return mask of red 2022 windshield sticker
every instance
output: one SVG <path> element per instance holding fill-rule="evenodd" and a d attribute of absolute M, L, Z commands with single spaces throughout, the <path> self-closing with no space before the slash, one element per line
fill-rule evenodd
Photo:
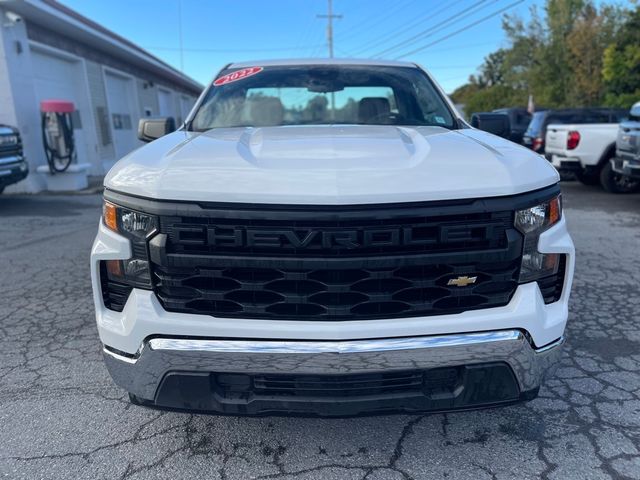
<path fill-rule="evenodd" d="M 214 86 L 220 86 L 240 80 L 255 75 L 259 73 L 263 70 L 263 67 L 249 67 L 230 73 L 219 78 L 214 81 Z"/>

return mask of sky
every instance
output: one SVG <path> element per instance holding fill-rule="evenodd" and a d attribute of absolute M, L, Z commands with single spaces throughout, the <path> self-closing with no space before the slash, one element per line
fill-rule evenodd
<path fill-rule="evenodd" d="M 327 35 L 327 20 L 315 16 L 327 13 L 328 0 L 60 0 L 66 5 L 120 35 L 132 41 L 204 85 L 208 84 L 222 67 L 231 62 L 261 59 L 328 57 Z M 476 71 L 486 55 L 507 44 L 501 25 L 503 13 L 516 14 L 526 19 L 531 5 L 540 5 L 543 0 L 333 0 L 333 12 L 343 17 L 334 20 L 334 56 L 344 58 L 398 58 L 419 63 L 429 70 L 448 93 L 463 84 Z"/>

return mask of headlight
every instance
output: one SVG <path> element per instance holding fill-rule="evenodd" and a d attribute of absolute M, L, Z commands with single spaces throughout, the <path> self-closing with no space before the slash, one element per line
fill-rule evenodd
<path fill-rule="evenodd" d="M 157 218 L 153 216 L 118 206 L 107 201 L 104 201 L 103 208 L 103 219 L 106 226 L 110 229 L 131 238 L 140 239 L 145 239 L 156 231 L 157 225 Z"/>
<path fill-rule="evenodd" d="M 532 233 L 540 233 L 559 221 L 561 216 L 561 197 L 559 195 L 548 201 L 527 209 L 516 211 L 515 222 L 516 228 L 526 235 Z"/>
<path fill-rule="evenodd" d="M 523 254 L 519 279 L 520 283 L 528 282 L 557 273 L 560 258 L 560 254 L 547 254 L 538 252 L 537 247 L 540 234 L 558 222 L 561 217 L 561 198 L 559 195 L 538 205 L 522 210 L 515 211 L 515 226 L 524 236 Z"/>
<path fill-rule="evenodd" d="M 16 145 L 18 142 L 18 136 L 16 135 L 3 135 L 1 136 L 0 137 L 0 146 Z"/>
<path fill-rule="evenodd" d="M 158 221 L 156 217 L 122 207 L 105 201 L 103 205 L 103 223 L 110 229 L 126 237 L 131 241 L 132 251 L 132 258 L 124 260 L 109 260 L 105 262 L 108 275 L 111 280 L 124 283 L 135 287 L 148 289 L 152 288 L 147 247 L 147 239 L 157 231 Z"/>

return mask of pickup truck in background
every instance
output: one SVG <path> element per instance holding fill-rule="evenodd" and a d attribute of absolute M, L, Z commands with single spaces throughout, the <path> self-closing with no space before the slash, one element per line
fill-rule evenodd
<path fill-rule="evenodd" d="M 21 138 L 17 129 L 10 126 L 0 124 L 0 193 L 2 193 L 7 186 L 19 182 L 27 176 L 29 171 L 27 162 L 24 158 Z"/>
<path fill-rule="evenodd" d="M 624 109 L 600 108 L 575 108 L 571 109 L 564 109 L 535 111 L 523 137 L 522 144 L 540 154 L 545 154 L 545 143 L 546 133 L 549 125 L 554 124 L 617 124 L 628 116 L 628 111 Z"/>
<path fill-rule="evenodd" d="M 548 126 L 545 142 L 546 146 L 546 156 L 563 177 L 569 174 L 574 174 L 579 181 L 587 185 L 594 185 L 601 184 L 606 191 L 613 193 L 626 193 L 636 191 L 640 182 L 634 181 L 614 171 L 611 162 L 616 152 L 616 139 L 618 135 L 618 125 L 613 123 L 595 123 L 591 124 L 552 124 Z"/>
<path fill-rule="evenodd" d="M 640 102 L 634 104 L 630 112 L 629 120 L 620 124 L 616 144 L 616 155 L 611 161 L 611 166 L 614 172 L 622 176 L 631 182 L 640 182 Z"/>

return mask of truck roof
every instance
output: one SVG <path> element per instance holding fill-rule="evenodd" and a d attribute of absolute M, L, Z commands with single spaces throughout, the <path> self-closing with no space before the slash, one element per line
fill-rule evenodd
<path fill-rule="evenodd" d="M 230 64 L 225 68 L 244 68 L 256 66 L 268 67 L 273 66 L 319 65 L 351 65 L 382 66 L 416 67 L 416 63 L 398 61 L 375 59 L 347 59 L 325 58 L 308 58 L 304 59 L 278 59 L 236 62 Z"/>

